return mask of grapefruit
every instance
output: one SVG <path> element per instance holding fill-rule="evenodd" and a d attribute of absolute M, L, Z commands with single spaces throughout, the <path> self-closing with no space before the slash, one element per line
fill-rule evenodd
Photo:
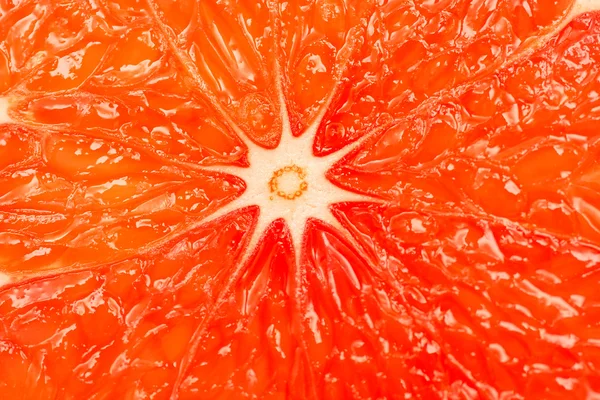
<path fill-rule="evenodd" d="M 600 125 L 600 15 L 597 1 L 487 0 L 201 0 L 0 0 L 0 398 L 5 399 L 568 399 L 600 399 L 600 175 L 598 129 Z"/>

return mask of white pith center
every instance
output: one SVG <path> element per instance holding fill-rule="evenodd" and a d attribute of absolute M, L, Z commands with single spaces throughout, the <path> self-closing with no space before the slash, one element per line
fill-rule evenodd
<path fill-rule="evenodd" d="M 284 220 L 291 234 L 296 257 L 299 257 L 306 223 L 311 218 L 320 220 L 345 232 L 331 211 L 330 206 L 337 203 L 364 201 L 372 202 L 377 200 L 366 196 L 350 192 L 335 185 L 326 178 L 326 172 L 355 146 L 350 146 L 339 152 L 325 157 L 316 157 L 313 153 L 313 144 L 318 125 L 317 122 L 299 137 L 293 137 L 285 112 L 283 118 L 283 130 L 280 144 L 274 149 L 265 149 L 249 141 L 244 142 L 248 146 L 250 168 L 223 166 L 209 167 L 209 169 L 234 175 L 243 179 L 246 184 L 246 190 L 240 197 L 223 207 L 209 218 L 212 220 L 232 211 L 249 206 L 258 206 L 260 210 L 256 227 L 251 236 L 246 257 L 250 256 L 258 241 L 273 222 L 280 219 Z M 273 188 L 273 182 L 278 186 Z"/>

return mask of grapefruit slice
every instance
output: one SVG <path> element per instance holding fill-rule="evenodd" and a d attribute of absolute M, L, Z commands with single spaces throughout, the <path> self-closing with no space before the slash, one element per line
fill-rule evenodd
<path fill-rule="evenodd" d="M 597 2 L 343 0 L 179 1 L 167 0 L 35 1 L 0 2 L 0 396 L 9 399 L 212 399 L 216 398 L 365 399 L 600 399 L 600 236 L 597 129 L 600 123 L 600 16 Z"/>

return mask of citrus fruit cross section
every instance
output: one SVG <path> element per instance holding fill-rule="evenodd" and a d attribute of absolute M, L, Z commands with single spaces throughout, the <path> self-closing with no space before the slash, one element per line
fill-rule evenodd
<path fill-rule="evenodd" d="M 600 2 L 591 0 L 0 0 L 0 399 L 176 400 L 201 399 L 600 399 L 600 78 Z"/>

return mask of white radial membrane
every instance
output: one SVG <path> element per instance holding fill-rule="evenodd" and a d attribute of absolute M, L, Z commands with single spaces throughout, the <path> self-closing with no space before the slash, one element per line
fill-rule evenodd
<path fill-rule="evenodd" d="M 350 192 L 337 186 L 327 179 L 326 174 L 329 169 L 359 145 L 362 141 L 356 143 L 337 153 L 323 157 L 318 157 L 313 154 L 313 144 L 320 118 L 299 137 L 292 136 L 287 113 L 283 112 L 283 129 L 281 141 L 275 149 L 265 149 L 242 137 L 247 147 L 250 167 L 214 166 L 207 169 L 234 175 L 243 179 L 246 184 L 246 190 L 240 197 L 223 207 L 203 223 L 216 219 L 235 210 L 251 206 L 258 206 L 260 210 L 257 223 L 243 258 L 243 263 L 251 256 L 259 241 L 272 223 L 282 219 L 288 227 L 293 243 L 296 260 L 300 257 L 306 225 L 310 219 L 317 219 L 336 228 L 350 241 L 354 241 L 334 216 L 331 210 L 333 204 L 351 202 L 379 202 L 379 200 L 365 195 Z"/>

